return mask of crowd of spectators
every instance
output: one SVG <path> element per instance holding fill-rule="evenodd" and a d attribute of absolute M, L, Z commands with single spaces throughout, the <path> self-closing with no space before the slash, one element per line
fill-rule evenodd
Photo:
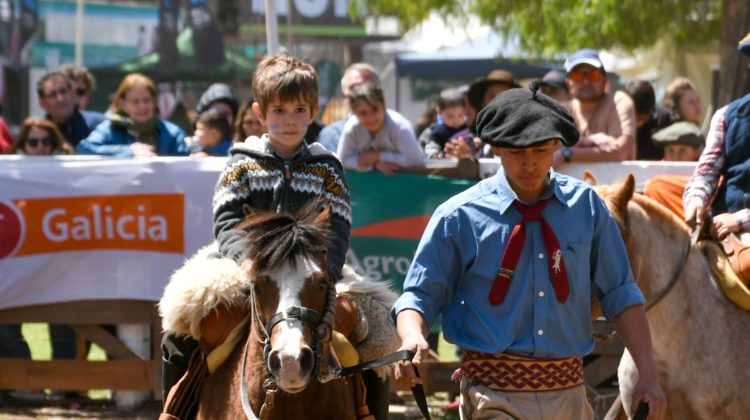
<path fill-rule="evenodd" d="M 129 74 L 123 78 L 107 110 L 97 112 L 89 109 L 91 95 L 97 83 L 85 67 L 65 65 L 40 77 L 36 87 L 38 101 L 45 115 L 25 118 L 15 139 L 0 117 L 0 152 L 25 156 L 91 154 L 122 158 L 158 156 L 228 156 L 232 143 L 263 136 L 267 129 L 254 109 L 252 97 L 241 104 L 231 86 L 219 82 L 209 86 L 199 98 L 191 124 L 194 134 L 188 135 L 178 126 L 162 117 L 158 108 L 158 91 L 153 81 L 143 74 Z M 606 70 L 596 51 L 586 49 L 571 55 L 564 64 L 564 70 L 552 70 L 539 80 L 542 92 L 565 105 L 575 119 L 582 137 L 575 147 L 560 149 L 556 156 L 556 163 L 610 161 L 633 159 L 697 160 L 703 148 L 704 138 L 697 126 L 701 120 L 700 100 L 692 83 L 686 78 L 675 79 L 666 89 L 661 105 L 657 105 L 654 88 L 649 81 L 633 80 L 622 90 L 613 91 Z M 373 170 L 392 175 L 405 167 L 417 167 L 432 159 L 493 157 L 476 133 L 476 114 L 497 95 L 520 85 L 511 72 L 497 69 L 467 85 L 446 87 L 430 104 L 416 133 L 410 121 L 398 112 L 388 108 L 376 69 L 365 63 L 354 63 L 345 70 L 341 82 L 341 93 L 349 109 L 343 118 L 322 128 L 318 135 L 308 136 L 339 156 L 345 167 L 360 171 Z M 54 358 L 73 358 L 77 356 L 75 333 L 66 325 L 52 325 L 51 330 Z M 672 190 L 681 192 L 687 180 L 671 178 Z M 17 335 L 17 326 L 10 326 L 8 330 L 0 329 L 0 334 Z M 12 354 L 27 354 L 24 349 L 13 348 Z M 659 191 L 671 188 L 660 184 Z"/>

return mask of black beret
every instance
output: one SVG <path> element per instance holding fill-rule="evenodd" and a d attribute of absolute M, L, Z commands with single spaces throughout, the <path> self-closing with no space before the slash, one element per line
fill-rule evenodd
<path fill-rule="evenodd" d="M 539 83 L 535 81 L 530 88 L 517 88 L 508 90 L 495 97 L 477 116 L 477 130 L 482 141 L 492 146 L 515 148 L 526 148 L 553 139 L 560 139 L 565 146 L 570 147 L 577 143 L 579 136 L 573 117 L 556 101 L 538 91 Z"/>

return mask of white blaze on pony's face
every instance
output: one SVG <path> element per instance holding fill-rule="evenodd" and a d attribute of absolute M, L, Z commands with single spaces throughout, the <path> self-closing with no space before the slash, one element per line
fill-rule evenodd
<path fill-rule="evenodd" d="M 316 326 L 299 319 L 286 319 L 277 324 L 269 331 L 271 348 L 268 360 L 268 367 L 278 386 L 286 392 L 298 392 L 303 390 L 311 379 L 315 363 L 315 355 L 312 348 L 314 335 L 312 329 Z M 264 275 L 273 281 L 278 289 L 278 305 L 274 313 L 286 313 L 291 308 L 299 307 L 312 309 L 322 315 L 325 310 L 327 274 L 317 262 L 310 258 L 297 257 L 296 264 L 287 263 L 276 269 L 268 272 Z"/>

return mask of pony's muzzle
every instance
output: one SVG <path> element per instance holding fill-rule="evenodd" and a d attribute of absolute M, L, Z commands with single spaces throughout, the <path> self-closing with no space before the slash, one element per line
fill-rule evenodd
<path fill-rule="evenodd" d="M 267 364 L 269 372 L 275 377 L 279 386 L 286 389 L 294 389 L 306 386 L 310 378 L 314 368 L 315 358 L 313 350 L 307 345 L 301 347 L 296 355 L 288 352 L 273 350 L 270 352 Z"/>

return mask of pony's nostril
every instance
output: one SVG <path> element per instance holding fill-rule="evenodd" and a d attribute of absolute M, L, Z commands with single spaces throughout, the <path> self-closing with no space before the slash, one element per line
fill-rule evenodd
<path fill-rule="evenodd" d="M 302 376 L 306 376 L 308 374 L 312 372 L 314 365 L 314 353 L 310 348 L 306 347 L 301 350 L 302 351 L 300 355 L 300 364 Z"/>
<path fill-rule="evenodd" d="M 279 352 L 273 351 L 269 354 L 268 363 L 268 368 L 270 372 L 275 375 L 280 371 L 281 367 L 281 361 L 280 357 Z"/>

